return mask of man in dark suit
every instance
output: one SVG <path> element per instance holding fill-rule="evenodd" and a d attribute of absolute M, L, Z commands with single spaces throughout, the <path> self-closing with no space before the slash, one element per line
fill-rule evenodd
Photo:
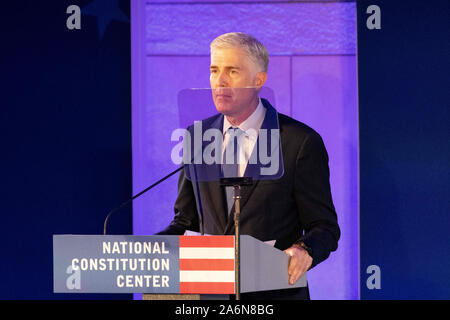
<path fill-rule="evenodd" d="M 250 130 L 259 130 L 269 127 L 274 120 L 279 127 L 284 173 L 280 179 L 255 180 L 251 186 L 242 186 L 240 223 L 241 233 L 250 235 L 262 241 L 276 240 L 275 247 L 285 251 L 290 257 L 288 271 L 289 281 L 292 285 L 308 270 L 327 258 L 331 252 L 336 250 L 340 232 L 330 190 L 329 177 L 328 156 L 321 137 L 310 127 L 287 116 L 277 113 L 267 100 L 258 98 L 259 89 L 264 85 L 267 78 L 268 56 L 267 50 L 257 39 L 242 33 L 230 33 L 218 37 L 211 44 L 211 74 L 210 79 L 214 103 L 220 114 L 203 121 L 203 128 L 217 128 L 223 132 L 225 154 L 229 144 L 229 130 L 239 130 L 244 134 Z M 169 226 L 158 234 L 183 234 L 187 230 L 200 231 L 199 211 L 202 210 L 204 231 L 207 234 L 234 235 L 233 219 L 229 216 L 233 206 L 229 201 L 229 192 L 217 181 L 200 181 L 193 184 L 182 171 L 179 180 L 178 196 L 175 205 L 175 217 Z M 309 299 L 308 287 L 242 294 L 241 299 Z M 255 146 L 255 142 L 249 137 L 244 145 L 243 150 L 245 161 L 236 167 L 236 176 L 245 176 L 249 166 L 248 158 Z"/>

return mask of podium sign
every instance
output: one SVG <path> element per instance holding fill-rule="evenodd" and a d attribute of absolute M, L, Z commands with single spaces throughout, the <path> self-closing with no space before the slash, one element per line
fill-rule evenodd
<path fill-rule="evenodd" d="M 53 239 L 54 261 L 54 293 L 173 293 L 178 294 L 201 293 L 234 294 L 234 236 L 224 236 L 193 237 L 185 236 L 143 236 L 121 235 L 108 236 L 92 235 L 54 235 Z"/>
<path fill-rule="evenodd" d="M 53 235 L 54 293 L 138 293 L 161 294 L 235 294 L 235 283 L 234 236 L 183 236 L 87 235 Z M 288 271 L 289 256 L 282 251 L 247 235 L 241 235 L 241 292 L 249 292 L 280 289 L 306 286 L 306 275 L 302 276 L 295 285 L 288 285 Z"/>

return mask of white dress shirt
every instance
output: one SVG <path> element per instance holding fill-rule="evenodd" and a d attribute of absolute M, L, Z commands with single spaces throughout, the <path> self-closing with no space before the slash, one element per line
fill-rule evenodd
<path fill-rule="evenodd" d="M 244 132 L 242 139 L 238 139 L 239 154 L 238 152 L 239 173 L 240 178 L 244 175 L 247 165 L 249 159 L 252 153 L 258 138 L 258 134 L 264 120 L 266 112 L 266 108 L 262 104 L 260 97 L 259 102 L 257 107 L 253 113 L 243 122 L 236 127 L 240 129 Z M 227 145 L 229 138 L 229 133 L 226 131 L 232 126 L 225 116 L 223 126 L 223 134 L 224 138 L 223 143 L 223 151 Z"/>

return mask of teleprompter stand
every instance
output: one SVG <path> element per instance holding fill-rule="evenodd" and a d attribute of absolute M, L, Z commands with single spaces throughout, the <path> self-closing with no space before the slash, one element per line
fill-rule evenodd
<path fill-rule="evenodd" d="M 241 186 L 252 185 L 253 181 L 252 177 L 235 177 L 233 178 L 221 178 L 220 181 L 221 186 L 229 187 L 232 186 L 234 190 L 234 194 L 233 197 L 235 205 L 234 219 L 235 231 L 235 292 L 236 300 L 240 300 L 240 237 L 240 228 L 239 230 L 240 213 Z"/>

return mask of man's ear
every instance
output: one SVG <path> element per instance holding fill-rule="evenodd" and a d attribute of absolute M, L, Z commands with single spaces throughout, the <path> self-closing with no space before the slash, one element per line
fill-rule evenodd
<path fill-rule="evenodd" d="M 265 83 L 267 79 L 267 73 L 265 72 L 259 72 L 256 74 L 255 81 L 255 86 L 258 87 L 262 87 Z"/>

